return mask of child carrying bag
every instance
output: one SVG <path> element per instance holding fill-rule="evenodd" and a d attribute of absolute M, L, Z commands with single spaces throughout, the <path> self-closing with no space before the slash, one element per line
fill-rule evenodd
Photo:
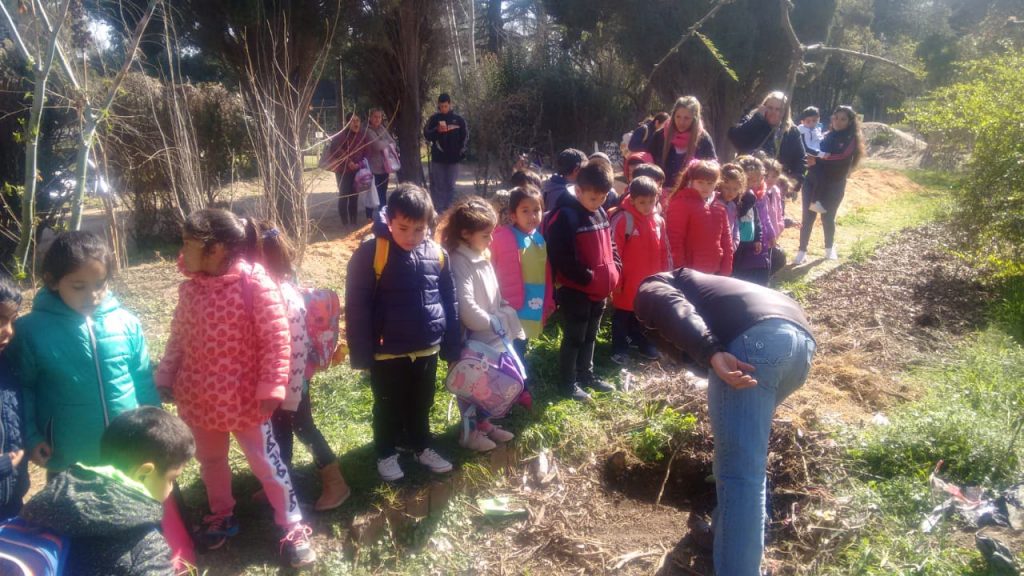
<path fill-rule="evenodd" d="M 500 321 L 492 315 L 491 327 L 500 337 L 504 346 L 504 351 L 496 349 L 481 342 L 471 340 L 467 342 L 460 359 L 449 368 L 445 387 L 459 399 L 468 403 L 494 418 L 500 418 L 506 415 L 512 406 L 519 400 L 525 389 L 524 380 L 525 370 L 508 339 Z"/>

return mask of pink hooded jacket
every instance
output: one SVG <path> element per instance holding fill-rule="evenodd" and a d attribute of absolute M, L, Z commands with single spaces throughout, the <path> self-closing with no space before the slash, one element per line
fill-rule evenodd
<path fill-rule="evenodd" d="M 289 326 L 281 291 L 260 265 L 238 260 L 221 276 L 185 273 L 190 278 L 179 286 L 179 300 L 172 320 L 170 337 L 156 376 L 157 388 L 170 388 L 173 392 L 179 415 L 189 426 L 216 431 L 234 431 L 248 429 L 266 420 L 270 416 L 259 411 L 259 401 L 266 399 L 283 400 L 289 379 L 290 351 Z"/>

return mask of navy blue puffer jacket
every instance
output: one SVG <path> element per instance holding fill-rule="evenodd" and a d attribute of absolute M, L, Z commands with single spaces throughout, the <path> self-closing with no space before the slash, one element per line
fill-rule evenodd
<path fill-rule="evenodd" d="M 356 249 L 349 262 L 346 283 L 346 324 L 351 366 L 355 369 L 369 369 L 376 354 L 406 354 L 441 345 L 441 358 L 450 361 L 458 360 L 461 349 L 461 328 L 458 317 L 455 287 L 447 255 L 438 244 L 428 239 L 411 251 L 406 251 L 392 240 L 384 207 L 375 220 L 373 229 L 377 238 L 387 238 L 390 243 L 387 262 L 378 285 L 373 265 L 377 241 L 369 239 Z M 444 263 L 440 262 L 440 254 L 444 254 Z"/>

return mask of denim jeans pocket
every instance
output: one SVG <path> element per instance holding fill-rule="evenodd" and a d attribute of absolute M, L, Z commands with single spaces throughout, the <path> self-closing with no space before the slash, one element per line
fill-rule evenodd
<path fill-rule="evenodd" d="M 796 335 L 790 331 L 779 331 L 769 334 L 744 335 L 743 340 L 747 363 L 755 365 L 774 366 L 787 362 L 793 356 L 796 346 Z"/>

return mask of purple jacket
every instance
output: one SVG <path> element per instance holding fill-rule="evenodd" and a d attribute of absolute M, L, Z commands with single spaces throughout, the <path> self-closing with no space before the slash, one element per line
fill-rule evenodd
<path fill-rule="evenodd" d="M 771 268 L 771 252 L 767 247 L 773 244 L 777 237 L 777 233 L 768 213 L 768 196 L 766 192 L 754 204 L 755 216 L 755 241 L 749 242 L 741 242 L 734 258 L 734 270 L 750 270 Z M 757 254 L 754 249 L 754 244 L 758 241 L 762 242 L 762 250 Z"/>

